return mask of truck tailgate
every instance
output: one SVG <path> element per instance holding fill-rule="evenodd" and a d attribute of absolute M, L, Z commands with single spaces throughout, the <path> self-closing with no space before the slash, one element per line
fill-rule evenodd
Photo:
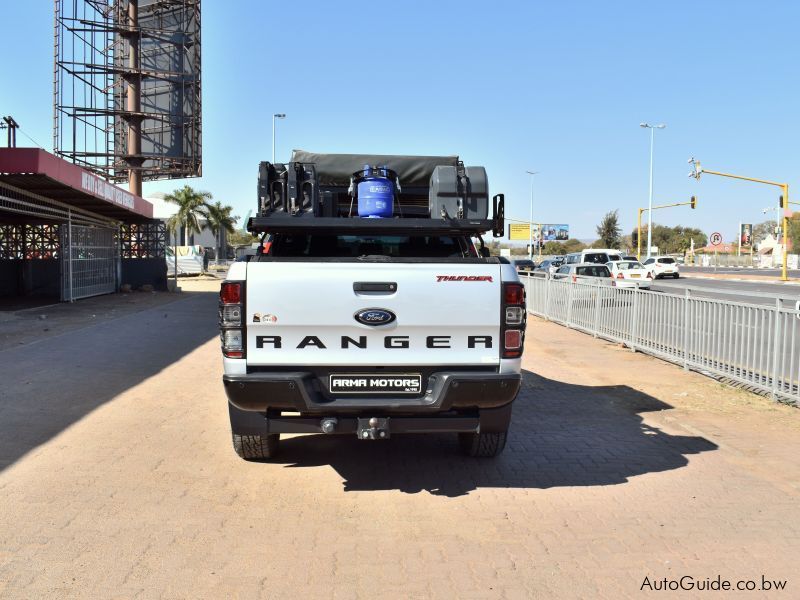
<path fill-rule="evenodd" d="M 305 262 L 252 262 L 248 263 L 245 313 L 246 331 L 246 357 L 248 366 L 273 365 L 287 366 L 340 365 L 372 367 L 394 365 L 499 365 L 500 343 L 501 285 L 499 264 Z M 354 316 L 363 309 L 383 309 L 397 316 L 393 322 L 377 326 L 362 324 Z M 396 283 L 392 292 L 355 291 L 354 283 Z"/>

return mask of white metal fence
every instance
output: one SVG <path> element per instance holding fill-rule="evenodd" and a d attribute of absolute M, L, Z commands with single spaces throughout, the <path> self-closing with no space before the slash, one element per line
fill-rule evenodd
<path fill-rule="evenodd" d="M 530 278 L 525 279 L 529 312 L 547 319 L 670 361 L 691 369 L 709 373 L 741 383 L 785 401 L 800 403 L 800 313 L 793 302 L 788 306 L 778 297 L 771 306 L 693 296 L 688 289 L 683 295 L 611 287 L 610 281 Z"/>

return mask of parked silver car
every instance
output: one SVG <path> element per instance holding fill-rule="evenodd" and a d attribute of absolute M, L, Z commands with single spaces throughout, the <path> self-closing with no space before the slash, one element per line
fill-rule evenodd
<path fill-rule="evenodd" d="M 595 279 L 608 281 L 610 286 L 613 282 L 610 270 L 605 264 L 587 263 L 576 263 L 561 265 L 553 276 L 553 279 L 560 279 L 571 278 L 571 282 L 576 282 L 580 279 Z"/>

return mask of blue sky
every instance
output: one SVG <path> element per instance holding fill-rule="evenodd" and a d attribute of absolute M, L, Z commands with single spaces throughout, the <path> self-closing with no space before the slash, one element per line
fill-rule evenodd
<path fill-rule="evenodd" d="M 799 52 L 795 37 L 800 3 L 704 2 L 414 2 L 392 3 L 231 1 L 204 0 L 203 7 L 203 177 L 187 183 L 210 192 L 242 216 L 254 206 L 257 163 L 271 156 L 271 114 L 284 111 L 289 117 L 278 124 L 278 159 L 288 159 L 292 147 L 321 152 L 459 154 L 466 163 L 487 166 L 492 193 L 505 192 L 508 216 L 528 218 L 529 169 L 540 171 L 534 187 L 534 220 L 571 225 L 573 237 L 592 238 L 603 213 L 618 208 L 626 234 L 635 224 L 636 208 L 647 204 L 649 136 L 639 122 L 666 122 L 667 128 L 656 133 L 655 203 L 683 201 L 697 194 L 699 209 L 678 208 L 654 213 L 657 223 L 691 225 L 732 237 L 739 221 L 758 222 L 766 219 L 760 209 L 777 204 L 778 189 L 716 178 L 688 179 L 688 157 L 696 156 L 709 168 L 789 182 L 800 201 L 798 132 Z M 0 39 L 0 113 L 13 115 L 28 135 L 52 149 L 52 1 L 4 2 L 4 32 Z M 183 181 L 146 183 L 145 194 L 172 190 Z"/>

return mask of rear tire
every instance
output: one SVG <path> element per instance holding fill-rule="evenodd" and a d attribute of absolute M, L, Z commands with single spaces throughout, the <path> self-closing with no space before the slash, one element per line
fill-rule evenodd
<path fill-rule="evenodd" d="M 680 275 L 677 273 L 673 275 L 674 279 L 679 279 Z"/>
<path fill-rule="evenodd" d="M 269 434 L 265 436 L 255 435 L 241 435 L 233 433 L 232 436 L 234 449 L 239 457 L 246 460 L 260 460 L 271 459 L 276 455 L 279 445 L 279 434 Z"/>
<path fill-rule="evenodd" d="M 466 433 L 459 433 L 459 441 L 462 452 L 467 455 L 473 457 L 494 457 L 500 454 L 503 450 L 505 446 L 507 437 L 507 431 L 502 432 Z"/>

